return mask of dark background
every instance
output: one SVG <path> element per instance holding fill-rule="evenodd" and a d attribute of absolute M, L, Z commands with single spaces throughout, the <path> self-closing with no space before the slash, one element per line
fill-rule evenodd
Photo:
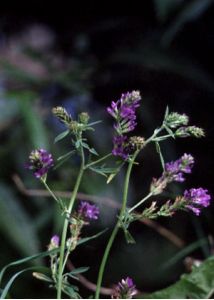
<path fill-rule="evenodd" d="M 1 11 L 0 19 L 0 197 L 1 266 L 19 258 L 45 250 L 52 233 L 60 233 L 61 224 L 57 209 L 48 197 L 24 195 L 13 181 L 14 174 L 18 174 L 27 189 L 43 189 L 40 185 L 23 166 L 32 148 L 41 147 L 49 149 L 56 157 L 65 153 L 70 147 L 69 140 L 53 146 L 53 139 L 64 128 L 51 116 L 51 108 L 56 105 L 66 106 L 74 117 L 81 111 L 89 111 L 92 120 L 102 119 L 103 123 L 88 138 L 100 154 L 111 152 L 112 120 L 105 110 L 111 101 L 119 98 L 122 92 L 138 89 L 142 92 L 142 105 L 138 112 L 138 126 L 135 134 L 149 137 L 162 120 L 166 106 L 172 111 L 184 112 L 190 116 L 190 124 L 205 128 L 206 138 L 198 140 L 192 138 L 166 142 L 161 146 L 166 161 L 176 159 L 185 152 L 193 155 L 196 161 L 193 174 L 181 185 L 171 185 L 161 200 L 183 192 L 184 188 L 205 187 L 213 196 L 213 107 L 214 85 L 213 63 L 214 43 L 213 21 L 214 13 L 213 1 L 156 0 L 143 2 L 140 16 L 72 16 L 65 10 L 57 14 L 45 13 L 38 9 L 32 13 L 18 13 L 14 10 Z M 133 224 L 130 229 L 138 244 L 126 245 L 122 232 L 114 244 L 104 280 L 104 285 L 110 287 L 122 278 L 128 276 L 132 277 L 141 291 L 150 292 L 164 287 L 176 281 L 185 270 L 184 258 L 188 256 L 202 260 L 211 255 L 213 247 L 213 204 L 198 217 L 184 211 L 171 218 L 158 220 L 158 224 L 167 228 L 184 241 L 184 245 L 177 246 L 149 226 L 139 223 Z M 90 270 L 84 275 L 91 281 L 95 282 L 103 251 L 112 227 L 115 221 L 116 211 L 100 203 L 101 216 L 99 221 L 84 230 L 83 235 L 92 234 L 108 226 L 109 231 L 96 240 L 78 248 L 71 258 L 75 266 L 90 266 Z M 147 193 L 152 177 L 160 176 L 161 168 L 154 146 L 149 146 L 142 154 L 139 159 L 141 166 L 135 168 L 131 184 L 129 199 L 130 205 Z M 89 172 L 85 177 L 80 190 L 86 194 L 110 197 L 120 202 L 124 171 L 110 184 L 106 186 L 105 179 Z M 17 298 L 52 298 L 56 295 L 42 282 L 37 281 L 29 273 L 15 282 L 10 296 Z M 50 174 L 48 183 L 57 190 L 71 191 L 78 168 L 78 160 L 76 159 Z M 87 298 L 92 292 L 79 285 L 81 294 Z M 6 280 L 17 270 L 12 269 L 7 273 Z"/>

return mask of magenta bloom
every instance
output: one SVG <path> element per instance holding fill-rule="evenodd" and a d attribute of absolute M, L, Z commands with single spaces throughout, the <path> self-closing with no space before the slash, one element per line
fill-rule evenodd
<path fill-rule="evenodd" d="M 57 247 L 59 246 L 60 239 L 58 235 L 54 235 L 51 239 L 51 243 Z"/>
<path fill-rule="evenodd" d="M 186 201 L 186 205 L 185 208 L 187 208 L 191 210 L 198 216 L 200 213 L 202 208 L 204 207 L 208 207 L 210 204 L 211 197 L 208 193 L 208 190 L 201 188 L 193 188 L 189 190 L 185 190 L 184 195 L 184 200 Z"/>
<path fill-rule="evenodd" d="M 122 94 L 120 99 L 116 101 L 117 102 L 112 101 L 111 105 L 112 106 L 107 108 L 108 113 L 116 120 L 116 124 L 114 126 L 118 134 L 121 135 L 126 132 L 129 132 L 133 130 L 137 124 L 135 120 L 136 120 L 136 109 L 140 106 L 139 101 L 140 103 L 141 97 L 139 91 L 131 91 L 133 92 L 129 92 Z"/>
<path fill-rule="evenodd" d="M 111 106 L 107 108 L 108 113 L 115 119 L 114 129 L 116 130 L 116 134 L 113 139 L 114 147 L 112 153 L 115 156 L 119 156 L 126 160 L 129 154 L 129 149 L 127 146 L 127 142 L 128 138 L 125 134 L 134 130 L 137 124 L 136 121 L 136 110 L 140 105 L 141 97 L 139 91 L 133 91 L 122 94 L 120 99 L 116 101 L 117 102 L 112 101 Z"/>
<path fill-rule="evenodd" d="M 136 286 L 134 285 L 133 280 L 129 277 L 125 278 L 127 279 L 122 279 L 121 282 L 118 283 L 112 296 L 112 298 L 117 299 L 130 299 L 136 294 L 137 294 Z"/>
<path fill-rule="evenodd" d="M 51 238 L 50 243 L 48 246 L 48 250 L 50 251 L 59 247 L 60 239 L 58 235 L 55 235 Z"/>
<path fill-rule="evenodd" d="M 173 162 L 166 163 L 165 166 L 165 174 L 166 176 L 171 178 L 172 181 L 182 182 L 186 179 L 183 177 L 183 173 L 190 173 L 194 163 L 194 158 L 191 156 L 193 155 L 187 154 L 185 153 L 181 158 Z"/>
<path fill-rule="evenodd" d="M 93 205 L 85 201 L 81 201 L 81 202 L 78 209 L 78 214 L 82 217 L 84 218 L 82 219 L 98 219 L 99 213 L 99 208 L 95 205 Z"/>
<path fill-rule="evenodd" d="M 48 170 L 53 166 L 53 159 L 52 155 L 45 150 L 43 149 L 36 149 L 31 152 L 29 158 L 29 163 L 27 163 L 26 168 L 30 169 L 28 170 L 33 170 L 34 174 L 36 178 L 40 178 L 46 174 L 47 174 Z"/>
<path fill-rule="evenodd" d="M 128 140 L 127 136 L 124 136 L 120 135 L 122 136 L 117 136 L 113 137 L 114 149 L 113 147 L 112 154 L 115 156 L 119 156 L 123 158 L 123 159 L 127 159 L 128 157 L 127 144 L 127 140 Z"/>

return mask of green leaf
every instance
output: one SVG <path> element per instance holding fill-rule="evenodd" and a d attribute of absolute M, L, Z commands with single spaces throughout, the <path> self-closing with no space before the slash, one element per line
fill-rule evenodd
<path fill-rule="evenodd" d="M 191 299 L 189 298 L 198 299 L 206 299 L 211 298 L 214 292 L 214 257 L 212 256 L 206 260 L 198 267 L 194 267 L 192 272 L 189 274 L 182 275 L 180 280 L 174 284 L 165 289 L 156 292 L 151 294 L 146 294 L 144 298 L 153 299 Z"/>
<path fill-rule="evenodd" d="M 34 277 L 39 280 L 45 281 L 51 283 L 53 282 L 52 278 L 51 278 L 46 275 L 42 273 L 36 272 L 34 272 L 32 273 L 33 277 Z"/>
<path fill-rule="evenodd" d="M 36 259 L 45 257 L 50 255 L 51 254 L 55 254 L 59 252 L 61 250 L 59 248 L 49 251 L 41 252 L 34 255 L 23 258 L 10 263 L 4 267 L 2 269 L 0 273 L 0 285 L 3 277 L 4 275 L 4 274 L 9 267 L 17 266 L 31 261 Z"/>
<path fill-rule="evenodd" d="M 175 138 L 175 137 L 173 132 L 165 123 L 164 126 L 165 129 L 174 140 Z"/>
<path fill-rule="evenodd" d="M 77 245 L 80 245 L 89 241 L 98 237 L 107 231 L 109 229 L 105 229 L 100 232 L 92 236 L 80 239 L 79 241 L 78 239 Z"/>
<path fill-rule="evenodd" d="M 208 242 L 207 238 L 202 238 L 204 239 L 197 240 L 196 242 L 192 243 L 177 253 L 161 266 L 161 269 L 165 270 L 165 269 L 170 267 L 175 264 L 183 258 L 188 255 L 192 252 L 201 247 L 208 244 Z"/>
<path fill-rule="evenodd" d="M 97 156 L 99 156 L 95 149 L 94 148 L 90 148 L 88 144 L 84 142 L 80 143 L 82 144 L 82 146 L 88 150 L 89 150 L 89 152 Z"/>
<path fill-rule="evenodd" d="M 56 254 L 60 252 L 60 248 L 55 249 L 50 251 L 41 252 L 34 255 L 30 256 L 24 258 L 10 263 L 4 267 L 2 269 L 0 273 L 0 283 L 1 283 L 3 276 L 6 270 L 10 267 L 16 266 L 25 263 L 29 262 L 38 258 L 42 258 L 50 255 L 51 254 Z M 78 239 L 77 245 L 80 245 L 98 237 L 103 234 L 103 233 L 107 231 L 107 229 L 104 230 L 92 236 L 80 239 L 79 241 Z"/>
<path fill-rule="evenodd" d="M 67 274 L 67 275 L 72 274 L 73 275 L 83 273 L 89 270 L 89 267 L 81 267 L 77 268 L 68 273 Z"/>
<path fill-rule="evenodd" d="M 57 161 L 59 161 L 71 156 L 72 155 L 74 154 L 75 150 L 71 150 L 73 151 L 70 151 L 67 153 L 63 155 L 58 158 L 57 157 Z"/>
<path fill-rule="evenodd" d="M 13 275 L 4 288 L 1 295 L 1 299 L 5 299 L 6 298 L 10 288 L 14 282 L 17 277 L 23 273 L 27 271 L 35 270 L 35 268 L 38 269 L 44 269 L 44 267 L 31 267 L 24 269 L 18 272 L 14 275 Z"/>
<path fill-rule="evenodd" d="M 54 140 L 54 143 L 56 143 L 63 139 L 68 135 L 70 131 L 68 130 L 66 130 L 64 131 L 57 136 Z"/>
<path fill-rule="evenodd" d="M 124 234 L 126 239 L 126 242 L 129 244 L 134 244 L 137 242 L 135 240 L 128 230 L 124 230 Z"/>
<path fill-rule="evenodd" d="M 116 174 L 115 175 L 119 172 L 120 168 L 121 167 L 117 168 L 119 167 L 115 168 L 110 168 L 102 166 L 93 166 L 89 167 L 90 170 L 94 172 L 102 175 L 106 177 L 106 174 L 110 174 L 110 177 L 112 174 Z"/>
<path fill-rule="evenodd" d="M 73 150 L 69 152 L 64 155 L 59 157 L 57 160 L 58 161 L 59 161 L 53 169 L 55 170 L 57 169 L 63 164 L 73 155 L 76 153 L 76 150 Z"/>
<path fill-rule="evenodd" d="M 79 277 L 75 276 L 81 273 L 83 273 L 89 270 L 89 267 L 79 267 L 81 268 L 77 268 L 68 273 L 65 274 L 65 275 L 73 278 L 78 280 L 78 278 Z"/>
<path fill-rule="evenodd" d="M 169 112 L 169 107 L 167 105 L 164 117 L 164 119 L 165 121 L 168 116 Z"/>
<path fill-rule="evenodd" d="M 98 121 L 97 121 L 87 124 L 87 126 L 90 126 L 88 127 L 93 126 L 97 124 L 102 123 L 102 121 L 100 120 Z"/>
<path fill-rule="evenodd" d="M 63 292 L 67 294 L 70 298 L 71 299 L 81 299 L 80 295 L 78 293 L 78 288 L 75 286 L 68 284 L 70 285 L 66 285 L 63 289 Z"/>
<path fill-rule="evenodd" d="M 0 229 L 3 234 L 7 237 L 17 250 L 21 251 L 22 254 L 26 255 L 30 255 L 39 251 L 39 242 L 37 233 L 33 225 L 33 222 L 21 203 L 15 196 L 7 185 L 0 183 L 0 209 L 1 213 L 0 224 Z"/>
<path fill-rule="evenodd" d="M 161 150 L 160 146 L 158 142 L 155 142 L 156 146 L 156 150 L 160 157 L 160 159 L 163 171 L 165 170 L 165 164 L 163 156 Z"/>

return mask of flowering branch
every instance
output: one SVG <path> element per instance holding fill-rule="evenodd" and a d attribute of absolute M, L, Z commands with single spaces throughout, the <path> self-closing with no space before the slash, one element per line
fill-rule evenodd
<path fill-rule="evenodd" d="M 177 196 L 174 201 L 169 200 L 160 206 L 154 201 L 140 213 L 133 212 L 150 198 L 162 193 L 171 182 L 184 182 L 186 174 L 191 173 L 194 162 L 194 158 L 189 154 L 185 154 L 175 161 L 165 163 L 159 143 L 169 138 L 182 138 L 191 136 L 198 138 L 204 136 L 204 130 L 195 126 L 188 126 L 189 118 L 184 114 L 179 114 L 175 112 L 171 112 L 167 109 L 161 126 L 154 130 L 153 134 L 147 139 L 141 136 L 128 136 L 136 128 L 136 112 L 141 100 L 140 91 L 133 91 L 121 95 L 120 99 L 111 103 L 111 107 L 106 108 L 108 112 L 114 119 L 114 131 L 112 153 L 86 163 L 84 150 L 89 152 L 89 159 L 92 154 L 98 156 L 96 150 L 87 144 L 87 139 L 82 137 L 84 131 L 93 130 L 92 126 L 100 122 L 89 123 L 89 115 L 83 111 L 75 121 L 72 117 L 63 107 L 53 107 L 53 113 L 67 129 L 55 138 L 55 142 L 58 142 L 67 136 L 71 136 L 73 150 L 58 158 L 59 163 L 55 169 L 74 154 L 78 154 L 82 158 L 78 176 L 68 206 L 50 189 L 46 181 L 48 171 L 53 165 L 53 156 L 43 149 L 37 149 L 32 151 L 29 157 L 29 162 L 26 167 L 34 172 L 35 177 L 41 180 L 48 192 L 63 210 L 64 224 L 61 239 L 55 234 L 51 239 L 48 249 L 52 250 L 56 249 L 60 252 L 49 252 L 52 279 L 41 273 L 35 273 L 37 278 L 50 282 L 57 288 L 57 298 L 61 299 L 62 292 L 73 298 L 80 297 L 75 287 L 69 283 L 68 277 L 76 278 L 74 274 L 80 272 L 87 271 L 89 267 L 83 267 L 70 272 L 64 273 L 70 253 L 76 249 L 81 233 L 82 227 L 89 224 L 89 220 L 98 218 L 99 210 L 95 205 L 82 201 L 77 211 L 73 210 L 75 201 L 78 196 L 78 190 L 85 170 L 89 169 L 107 177 L 107 184 L 116 176 L 124 165 L 128 163 L 123 189 L 122 203 L 117 221 L 105 249 L 99 271 L 95 296 L 99 298 L 103 276 L 108 258 L 114 241 L 120 228 L 122 228 L 128 243 L 135 242 L 128 230 L 130 223 L 137 220 L 141 221 L 146 218 L 151 220 L 160 217 L 173 216 L 177 210 L 189 210 L 198 216 L 202 208 L 209 206 L 211 198 L 206 189 L 196 188 L 185 190 L 183 196 Z M 131 174 L 137 155 L 150 143 L 155 143 L 163 170 L 162 174 L 158 179 L 154 178 L 151 183 L 149 193 L 129 209 L 127 203 Z M 119 282 L 112 292 L 112 298 L 132 298 L 137 292 L 132 279 L 128 277 Z M 95 166 L 112 156 L 119 157 L 120 161 L 113 167 L 108 167 L 104 164 L 100 166 Z"/>

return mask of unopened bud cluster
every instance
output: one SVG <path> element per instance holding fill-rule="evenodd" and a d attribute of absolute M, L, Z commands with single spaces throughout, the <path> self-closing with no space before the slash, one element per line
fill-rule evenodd
<path fill-rule="evenodd" d="M 72 119 L 71 115 L 69 114 L 65 108 L 58 106 L 59 107 L 54 107 L 52 110 L 52 112 L 60 121 L 66 125 L 69 125 L 71 123 Z"/>
<path fill-rule="evenodd" d="M 189 119 L 187 115 L 185 114 L 180 114 L 176 112 L 173 112 L 169 114 L 168 115 L 165 120 L 165 124 L 166 123 L 168 127 L 172 128 L 176 128 L 183 125 L 187 125 L 189 121 Z"/>
<path fill-rule="evenodd" d="M 189 126 L 187 127 L 181 127 L 176 130 L 175 135 L 175 136 L 183 138 L 191 136 L 198 138 L 204 137 L 205 135 L 204 130 L 201 128 L 194 126 Z"/>

